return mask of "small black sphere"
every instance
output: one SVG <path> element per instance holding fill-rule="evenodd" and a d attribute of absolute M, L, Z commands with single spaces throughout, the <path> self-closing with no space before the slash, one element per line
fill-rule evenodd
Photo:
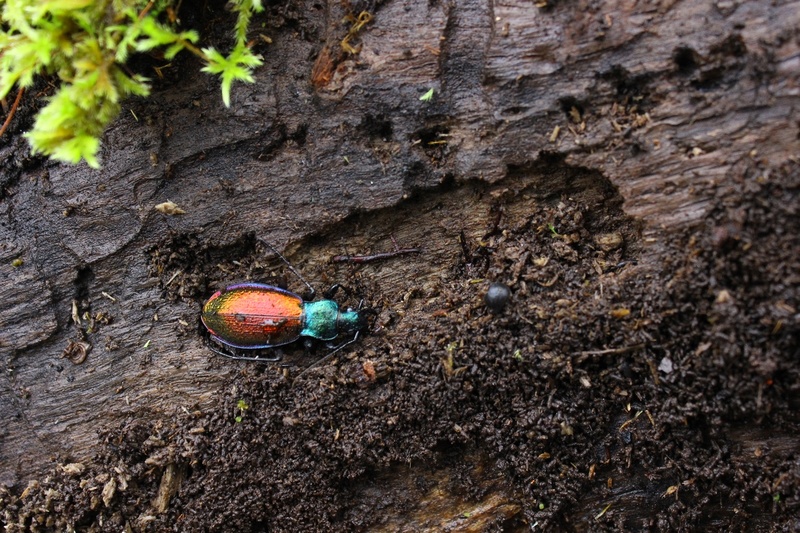
<path fill-rule="evenodd" d="M 508 286 L 502 283 L 496 282 L 492 282 L 484 298 L 485 303 L 494 313 L 498 313 L 502 311 L 507 303 L 511 295 L 511 292 Z"/>

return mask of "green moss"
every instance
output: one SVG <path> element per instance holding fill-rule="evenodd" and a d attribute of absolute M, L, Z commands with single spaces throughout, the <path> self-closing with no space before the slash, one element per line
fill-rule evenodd
<path fill-rule="evenodd" d="M 42 153 L 58 160 L 74 163 L 84 160 L 91 166 L 98 167 L 97 155 L 103 130 L 119 113 L 122 99 L 131 96 L 147 96 L 151 90 L 148 79 L 123 68 L 131 53 L 161 50 L 168 61 L 185 49 L 206 61 L 204 71 L 220 76 L 224 104 L 230 106 L 230 87 L 234 81 L 253 82 L 252 70 L 262 64 L 261 58 L 251 52 L 246 41 L 247 28 L 253 13 L 263 9 L 260 0 L 235 0 L 233 4 L 238 16 L 234 29 L 235 46 L 227 57 L 212 48 L 199 49 L 193 45 L 200 39 L 196 31 L 180 31 L 158 19 L 171 6 L 169 1 L 121 0 L 0 0 L 2 28 L 0 32 L 0 98 L 4 97 L 15 87 L 29 87 L 39 75 L 57 76 L 58 87 L 36 119 L 33 129 L 26 134 L 34 153 Z"/>

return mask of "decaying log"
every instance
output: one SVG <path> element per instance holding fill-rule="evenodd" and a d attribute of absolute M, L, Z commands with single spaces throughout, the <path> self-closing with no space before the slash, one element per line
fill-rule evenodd
<path fill-rule="evenodd" d="M 180 514 L 187 529 L 529 530 L 536 523 L 558 529 L 679 526 L 666 518 L 686 509 L 684 525 L 726 528 L 742 517 L 751 528 L 791 528 L 799 500 L 796 414 L 779 418 L 770 427 L 734 427 L 725 416 L 690 409 L 671 366 L 686 366 L 718 352 L 707 336 L 670 339 L 671 324 L 700 308 L 735 325 L 740 294 L 697 292 L 695 307 L 676 301 L 670 314 L 630 317 L 650 337 L 614 337 L 613 327 L 583 318 L 582 312 L 611 294 L 640 294 L 634 303 L 617 300 L 614 318 L 701 272 L 692 260 L 732 246 L 739 251 L 751 212 L 737 206 L 740 199 L 784 196 L 797 207 L 798 93 L 800 92 L 800 2 L 405 2 L 389 0 L 368 6 L 374 18 L 358 34 L 359 54 L 346 54 L 336 48 L 348 31 L 341 2 L 290 2 L 270 9 L 263 20 L 272 45 L 258 44 L 265 60 L 253 85 L 235 85 L 230 109 L 223 108 L 217 84 L 188 59 L 179 62 L 150 98 L 128 102 L 103 139 L 102 170 L 31 159 L 20 136 L 35 107 L 33 90 L 26 94 L 18 123 L 2 139 L 0 180 L 0 498 L 10 532 L 42 516 L 44 523 L 63 530 L 62 517 L 81 517 L 79 528 L 159 530 Z M 197 332 L 200 305 L 216 289 L 241 278 L 296 282 L 255 237 L 273 242 L 317 288 L 340 281 L 356 287 L 350 305 L 363 293 L 379 311 L 375 333 L 357 348 L 303 378 L 295 393 L 287 384 L 296 370 L 231 363 L 212 355 Z M 246 489 L 228 494 L 239 518 L 196 518 L 204 495 L 192 478 L 217 483 L 204 450 L 241 456 L 251 474 L 271 462 L 256 454 L 256 430 L 248 437 L 222 432 L 218 421 L 236 411 L 236 398 L 252 395 L 254 404 L 241 411 L 243 435 L 250 421 L 286 440 L 277 450 L 327 456 L 318 480 L 287 482 L 255 504 Z M 404 372 L 420 364 L 454 398 L 471 390 L 492 391 L 492 374 L 480 362 L 466 363 L 465 349 L 486 342 L 517 357 L 548 361 L 561 371 L 528 370 L 555 388 L 509 396 L 520 404 L 515 418 L 489 392 L 472 395 L 475 426 L 451 424 L 449 434 L 425 434 L 432 415 L 420 407 L 418 420 L 403 390 L 413 385 Z M 738 464 L 716 482 L 747 485 L 764 469 L 763 489 L 774 496 L 774 508 L 756 489 L 740 504 L 707 502 L 693 492 L 701 482 L 690 468 L 684 478 L 665 476 L 654 468 L 625 468 L 642 460 L 637 441 L 658 442 L 665 434 L 704 441 L 710 469 Z M 768 371 L 797 376 L 799 362 L 750 360 L 760 384 L 739 394 L 748 421 L 770 419 L 765 405 L 798 406 L 798 390 Z M 785 317 L 762 326 L 797 350 L 797 262 L 784 266 L 783 296 L 751 301 Z M 480 300 L 488 277 L 508 282 L 514 295 L 507 311 L 523 319 L 498 318 L 507 335 L 488 342 L 474 327 L 495 327 Z M 554 462 L 560 452 L 541 443 L 575 437 L 589 458 L 580 465 Z M 423 252 L 366 265 L 327 262 L 332 256 L 367 255 L 412 247 Z M 502 439 L 504 428 L 551 416 L 552 435 L 533 424 L 529 442 Z M 535 324 L 555 324 L 574 332 L 575 346 L 544 344 Z M 88 491 L 83 512 L 43 488 Z M 359 409 L 375 434 L 356 429 L 343 412 Z M 777 228 L 778 247 L 798 245 L 792 227 Z M 603 394 L 619 394 L 613 412 L 594 412 Z M 676 447 L 658 467 L 667 470 L 690 455 Z M 287 348 L 286 362 L 309 365 L 303 348 Z M 328 428 L 301 417 L 303 412 L 330 413 Z M 186 213 L 164 215 L 153 207 L 170 200 Z M 603 328 L 610 328 L 604 344 L 580 343 Z M 206 25 L 230 23 L 222 9 L 207 16 Z M 726 223 L 707 229 L 712 213 L 725 213 Z M 562 494 L 537 489 L 560 479 Z M 574 402 L 581 416 L 555 414 Z M 605 440 L 595 437 L 597 424 L 608 423 Z M 546 255 L 525 243 L 549 242 Z M 279 482 L 265 473 L 259 491 Z M 538 295 L 562 290 L 547 304 Z M 785 477 L 772 475 L 785 460 Z"/>

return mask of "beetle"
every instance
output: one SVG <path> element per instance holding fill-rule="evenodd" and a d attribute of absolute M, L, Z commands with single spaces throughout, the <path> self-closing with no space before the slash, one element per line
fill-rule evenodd
<path fill-rule="evenodd" d="M 368 326 L 367 314 L 372 310 L 362 309 L 340 311 L 337 303 L 330 299 L 307 301 L 295 293 L 270 285 L 249 282 L 232 285 L 212 295 L 203 307 L 201 319 L 212 339 L 223 346 L 244 350 L 255 350 L 272 348 L 291 343 L 302 337 L 309 337 L 327 341 L 333 340 L 342 334 L 357 334 Z M 247 360 L 268 360 L 264 358 L 244 356 L 232 356 L 223 352 L 225 356 Z"/>
<path fill-rule="evenodd" d="M 376 313 L 373 309 L 363 308 L 363 299 L 357 309 L 341 310 L 336 302 L 330 299 L 341 286 L 335 284 L 326 294 L 326 299 L 313 301 L 315 291 L 279 252 L 268 243 L 259 239 L 285 262 L 289 268 L 309 289 L 311 295 L 306 299 L 297 294 L 281 288 L 261 283 L 247 282 L 232 285 L 214 293 L 203 306 L 201 320 L 213 341 L 225 348 L 236 350 L 260 350 L 273 348 L 294 342 L 303 337 L 331 341 L 344 334 L 352 334 L 353 338 L 341 344 L 314 364 L 319 364 L 341 349 L 357 340 L 359 336 L 369 325 L 368 317 Z M 260 357 L 256 355 L 242 355 L 209 346 L 214 353 L 238 360 L 276 362 L 282 357 Z"/>

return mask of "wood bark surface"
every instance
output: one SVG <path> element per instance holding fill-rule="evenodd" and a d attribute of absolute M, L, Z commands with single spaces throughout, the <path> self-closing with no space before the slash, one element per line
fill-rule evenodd
<path fill-rule="evenodd" d="M 752 169 L 771 169 L 795 160 L 800 150 L 800 2 L 673 1 L 565 2 L 496 1 L 410 2 L 389 0 L 369 6 L 375 18 L 358 34 L 359 54 L 343 54 L 338 47 L 347 31 L 339 1 L 282 3 L 264 17 L 272 44 L 256 44 L 265 61 L 254 84 L 234 84 L 230 110 L 222 105 L 217 81 L 200 72 L 191 58 L 179 62 L 147 100 L 131 100 L 103 137 L 102 170 L 58 164 L 30 157 L 22 135 L 35 102 L 0 146 L 0 357 L 6 369 L 0 378 L 0 482 L 14 493 L 64 463 L 92 464 L 103 445 L 98 434 L 131 420 L 169 420 L 184 413 L 217 409 L 221 387 L 243 369 L 211 354 L 196 331 L 201 302 L 228 281 L 225 271 L 173 267 L 165 250 L 212 269 L 257 249 L 273 271 L 281 266 L 253 241 L 256 235 L 274 244 L 318 288 L 351 273 L 353 265 L 327 263 L 333 255 L 391 251 L 394 245 L 423 248 L 423 252 L 360 270 L 387 309 L 401 310 L 414 288 L 424 292 L 442 281 L 462 259 L 461 236 L 478 243 L 495 216 L 491 205 L 508 196 L 504 216 L 520 221 L 548 197 L 578 198 L 620 222 L 635 220 L 636 279 L 658 274 L 669 236 L 702 227 L 720 190 L 747 188 Z M 519 514 L 519 506 L 491 489 L 470 512 L 447 503 L 448 484 L 440 482 L 440 504 L 430 504 L 442 521 L 414 513 L 384 521 L 385 530 L 446 527 L 479 530 Z M 740 442 L 796 451 L 797 435 L 742 432 Z M 79 365 L 62 356 L 67 347 L 83 339 L 73 317 L 80 319 L 90 351 Z M 404 490 L 408 465 L 386 472 L 385 490 Z M 574 511 L 592 516 L 605 504 L 587 497 Z M 186 213 L 168 217 L 153 207 L 170 199 Z M 315 60 L 330 53 L 327 73 L 312 80 Z M 625 512 L 646 516 L 648 501 L 634 499 Z M 406 321 L 425 320 L 421 303 L 401 315 Z M 219 10 L 211 21 L 227 25 L 229 16 Z M 617 475 L 619 487 L 635 482 Z M 420 98 L 433 88 L 429 102 Z"/>

